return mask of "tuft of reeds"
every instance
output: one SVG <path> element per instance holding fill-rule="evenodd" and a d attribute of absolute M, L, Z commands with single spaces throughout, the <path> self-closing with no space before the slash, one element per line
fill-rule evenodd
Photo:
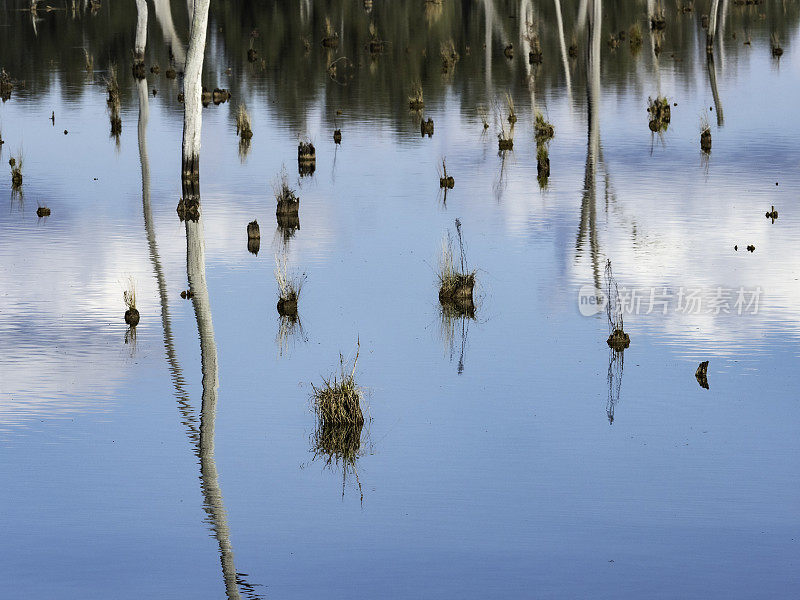
<path fill-rule="evenodd" d="M 333 137 L 335 144 L 341 144 L 342 138 L 342 134 L 340 129 L 336 129 L 334 132 Z"/>
<path fill-rule="evenodd" d="M 778 218 L 778 212 L 775 208 L 773 204 L 770 210 L 765 213 L 765 217 L 771 220 L 773 224 Z"/>
<path fill-rule="evenodd" d="M 90 73 L 94 70 L 94 59 L 93 55 L 89 54 L 88 50 L 84 48 L 85 70 Z"/>
<path fill-rule="evenodd" d="M 442 73 L 445 74 L 451 72 L 460 58 L 459 54 L 456 50 L 453 40 L 451 38 L 440 44 L 440 55 L 442 66 Z"/>
<path fill-rule="evenodd" d="M 659 96 L 654 99 L 648 98 L 649 127 L 651 131 L 660 133 L 666 130 L 670 122 L 671 114 L 671 110 L 669 102 L 666 97 Z"/>
<path fill-rule="evenodd" d="M 774 32 L 770 34 L 770 39 L 772 56 L 777 58 L 783 55 L 783 50 L 780 44 L 780 38 L 777 32 Z"/>
<path fill-rule="evenodd" d="M 250 116 L 244 104 L 240 103 L 237 110 L 236 119 L 236 133 L 243 139 L 251 139 L 253 135 Z"/>
<path fill-rule="evenodd" d="M 537 145 L 537 178 L 541 187 L 546 187 L 548 179 L 550 175 L 550 165 L 548 148 L 546 143 L 541 143 Z"/>
<path fill-rule="evenodd" d="M 552 124 L 548 122 L 541 111 L 536 111 L 534 124 L 535 130 L 535 136 L 537 144 L 548 142 L 554 137 L 554 128 Z"/>
<path fill-rule="evenodd" d="M 109 73 L 105 80 L 108 95 L 107 99 L 108 105 L 119 105 L 120 101 L 120 93 L 116 65 L 112 64 L 109 67 Z"/>
<path fill-rule="evenodd" d="M 514 51 L 513 44 L 510 43 L 505 46 L 504 51 L 504 56 L 509 60 L 513 59 L 514 53 Z"/>
<path fill-rule="evenodd" d="M 339 43 L 339 34 L 334 30 L 329 18 L 327 16 L 325 19 L 325 34 L 321 42 L 323 47 L 330 48 L 334 48 L 338 47 Z"/>
<path fill-rule="evenodd" d="M 409 108 L 412 110 L 418 111 L 424 108 L 423 90 L 422 89 L 421 82 L 417 81 L 412 84 L 412 89 L 411 94 L 408 99 L 409 101 Z"/>
<path fill-rule="evenodd" d="M 276 216 L 288 215 L 292 215 L 296 216 L 298 213 L 300 200 L 296 195 L 294 190 L 289 186 L 287 173 L 285 168 L 283 168 L 278 178 L 273 185 L 273 189 L 276 201 Z"/>
<path fill-rule="evenodd" d="M 45 206 L 39 206 L 37 209 L 37 217 L 42 218 L 47 217 L 51 215 L 51 209 Z"/>
<path fill-rule="evenodd" d="M 643 41 L 643 37 L 641 28 L 638 23 L 634 23 L 630 28 L 628 34 L 630 47 L 633 52 L 635 52 L 642 48 Z"/>
<path fill-rule="evenodd" d="M 316 157 L 314 144 L 307 140 L 301 140 L 298 145 L 298 168 L 300 176 L 309 175 L 313 175 L 316 167 Z"/>
<path fill-rule="evenodd" d="M 448 174 L 446 168 L 446 162 L 444 157 L 442 163 L 441 169 L 439 172 L 440 189 L 454 189 L 454 177 Z"/>
<path fill-rule="evenodd" d="M 482 122 L 484 131 L 488 129 L 490 125 L 488 116 L 489 117 L 487 108 L 483 105 L 478 105 L 476 111 Z"/>
<path fill-rule="evenodd" d="M 705 114 L 701 114 L 700 121 L 700 136 L 701 150 L 706 154 L 710 153 L 712 145 L 712 138 L 710 126 L 707 116 Z"/>
<path fill-rule="evenodd" d="M 517 122 L 517 118 L 513 98 L 510 93 L 506 92 L 505 96 L 508 112 L 507 121 L 512 125 Z"/>
<path fill-rule="evenodd" d="M 650 23 L 652 31 L 659 31 L 663 30 L 666 26 L 666 20 L 663 9 L 657 8 L 654 13 L 650 15 Z"/>
<path fill-rule="evenodd" d="M 609 336 L 606 343 L 615 351 L 621 351 L 630 346 L 630 339 L 628 334 L 624 332 L 623 312 L 617 284 L 612 271 L 611 261 L 607 260 L 605 271 L 606 310 L 609 329 Z"/>
<path fill-rule="evenodd" d="M 12 186 L 13 189 L 18 190 L 21 186 L 23 182 L 22 167 L 23 169 L 23 156 L 21 152 L 19 152 L 16 158 L 12 156 L 9 160 L 9 164 L 11 168 Z"/>
<path fill-rule="evenodd" d="M 127 309 L 124 316 L 125 322 L 132 327 L 134 327 L 139 323 L 140 317 L 139 312 L 136 306 L 136 290 L 134 277 L 130 276 L 128 280 L 128 284 L 127 289 L 123 290 L 123 299 Z"/>
<path fill-rule="evenodd" d="M 530 47 L 528 59 L 530 64 L 537 65 L 542 64 L 542 50 L 537 26 L 535 22 L 531 21 L 526 21 L 525 28 L 526 32 L 524 36 Z"/>
<path fill-rule="evenodd" d="M 323 383 L 319 388 L 312 384 L 314 408 L 320 427 L 332 426 L 336 427 L 347 426 L 360 426 L 364 424 L 364 417 L 361 406 L 362 391 L 357 385 L 355 379 L 355 373 L 360 350 L 360 341 L 352 367 L 348 371 L 348 366 L 343 356 L 340 353 L 340 374 L 323 379 Z"/>
<path fill-rule="evenodd" d="M 384 50 L 386 42 L 382 40 L 378 34 L 377 27 L 374 23 L 370 23 L 368 30 L 369 32 L 369 38 L 367 46 L 371 54 L 380 54 Z"/>
<path fill-rule="evenodd" d="M 279 295 L 279 299 L 277 305 L 277 311 L 282 317 L 297 318 L 297 312 L 298 301 L 306 276 L 290 272 L 287 262 L 287 256 L 285 252 L 279 255 L 276 253 L 275 260 L 276 265 L 274 273 L 278 285 Z"/>
<path fill-rule="evenodd" d="M 421 120 L 420 125 L 421 137 L 428 135 L 429 139 L 434 133 L 434 122 L 432 118 L 428 118 L 427 120 Z"/>
<path fill-rule="evenodd" d="M 453 303 L 467 300 L 472 301 L 476 272 L 468 268 L 462 234 L 460 220 L 456 218 L 455 223 L 459 248 L 459 255 L 455 255 L 453 239 L 449 231 L 443 239 L 439 263 L 438 277 L 439 281 L 439 299 L 441 304 Z"/>
<path fill-rule="evenodd" d="M 4 69 L 0 69 L 0 97 L 4 101 L 9 100 L 14 87 L 14 82 L 10 75 Z"/>

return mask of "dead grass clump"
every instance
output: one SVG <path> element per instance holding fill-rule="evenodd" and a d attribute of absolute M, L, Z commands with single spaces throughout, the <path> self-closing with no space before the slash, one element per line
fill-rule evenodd
<path fill-rule="evenodd" d="M 504 51 L 504 56 L 509 60 L 513 59 L 514 53 L 514 51 L 513 44 L 510 43 L 505 46 Z"/>
<path fill-rule="evenodd" d="M 545 119 L 544 115 L 540 111 L 536 111 L 535 116 L 535 137 L 538 144 L 549 142 L 554 136 L 554 128 L 552 124 Z"/>
<path fill-rule="evenodd" d="M 212 100 L 215 105 L 218 105 L 227 102 L 232 96 L 228 89 L 215 88 L 212 93 Z"/>
<path fill-rule="evenodd" d="M 333 137 L 335 144 L 340 144 L 342 140 L 342 136 L 341 131 L 340 129 L 336 129 L 334 132 Z"/>
<path fill-rule="evenodd" d="M 298 213 L 300 200 L 296 195 L 294 190 L 288 185 L 288 176 L 284 167 L 278 179 L 273 186 L 277 205 L 276 208 L 276 214 L 279 218 L 282 215 L 292 215 L 296 216 Z"/>
<path fill-rule="evenodd" d="M 119 105 L 120 101 L 120 92 L 116 67 L 113 63 L 109 68 L 109 73 L 105 80 L 108 95 L 107 99 L 108 105 Z"/>
<path fill-rule="evenodd" d="M 14 87 L 14 83 L 10 75 L 4 69 L 0 69 L 0 96 L 4 102 L 11 98 L 10 97 Z"/>
<path fill-rule="evenodd" d="M 460 58 L 459 54 L 456 50 L 454 42 L 453 42 L 452 38 L 440 44 L 440 55 L 442 66 L 442 73 L 445 74 L 451 72 Z"/>
<path fill-rule="evenodd" d="M 643 42 L 643 37 L 641 28 L 638 23 L 634 23 L 630 28 L 628 33 L 629 37 L 629 41 L 630 47 L 633 52 L 636 52 L 641 49 Z"/>
<path fill-rule="evenodd" d="M 421 120 L 420 126 L 421 136 L 422 138 L 426 135 L 431 138 L 434 133 L 434 122 L 432 118 L 428 118 L 427 121 Z"/>
<path fill-rule="evenodd" d="M 702 151 L 707 154 L 710 153 L 712 145 L 712 139 L 709 121 L 708 120 L 704 113 L 701 117 L 700 129 L 701 133 L 700 139 Z"/>
<path fill-rule="evenodd" d="M 445 189 L 454 189 L 454 177 L 448 174 L 446 170 L 446 163 L 444 157 L 442 160 L 442 167 L 439 173 L 440 188 Z"/>
<path fill-rule="evenodd" d="M 248 139 L 252 138 L 253 134 L 251 127 L 251 121 L 249 113 L 248 113 L 244 104 L 239 104 L 236 117 L 236 127 L 237 135 L 240 135 L 242 139 Z"/>
<path fill-rule="evenodd" d="M 370 23 L 369 28 L 369 35 L 368 48 L 371 54 L 378 54 L 384 51 L 386 42 L 382 40 L 378 34 L 376 25 L 374 23 Z"/>
<path fill-rule="evenodd" d="M 530 64 L 538 65 L 542 63 L 542 53 L 540 40 L 536 23 L 531 21 L 526 21 L 526 30 L 525 37 L 530 47 L 528 59 Z"/>
<path fill-rule="evenodd" d="M 84 47 L 85 69 L 87 73 L 91 73 L 94 69 L 94 58 Z"/>
<path fill-rule="evenodd" d="M 175 69 L 171 66 L 165 71 L 165 75 L 167 79 L 171 79 L 172 80 L 176 79 L 177 75 L 177 73 Z"/>
<path fill-rule="evenodd" d="M 325 17 L 325 34 L 321 42 L 323 47 L 330 48 L 337 48 L 339 44 L 339 34 L 334 30 L 328 17 Z"/>
<path fill-rule="evenodd" d="M 606 343 L 614 350 L 619 352 L 630 346 L 630 340 L 628 334 L 624 332 L 624 327 L 622 309 L 617 283 L 612 273 L 611 261 L 607 260 L 605 269 L 606 307 L 609 329 L 609 336 Z"/>
<path fill-rule="evenodd" d="M 260 229 L 257 220 L 255 220 L 247 224 L 247 231 L 248 239 L 260 239 Z"/>
<path fill-rule="evenodd" d="M 513 98 L 510 93 L 506 93 L 505 95 L 508 111 L 507 121 L 512 125 L 517 122 L 517 117 L 514 103 Z"/>
<path fill-rule="evenodd" d="M 39 218 L 48 217 L 51 215 L 51 209 L 45 206 L 39 206 L 37 209 L 37 215 Z"/>
<path fill-rule="evenodd" d="M 340 353 L 340 374 L 323 379 L 323 385 L 318 388 L 312 384 L 314 408 L 320 427 L 331 426 L 361 426 L 365 422 L 361 406 L 362 393 L 355 380 L 355 374 L 360 348 L 360 342 L 350 371 L 344 358 Z"/>
<path fill-rule="evenodd" d="M 417 81 L 412 84 L 412 91 L 409 97 L 409 108 L 412 110 L 418 111 L 424 108 L 423 92 L 422 88 L 421 83 Z"/>
<path fill-rule="evenodd" d="M 9 164 L 11 168 L 12 186 L 13 189 L 18 190 L 21 186 L 23 182 L 22 170 L 23 164 L 23 157 L 20 152 L 16 158 L 12 157 L 9 160 Z"/>
<path fill-rule="evenodd" d="M 449 231 L 443 239 L 438 271 L 440 304 L 444 304 L 467 300 L 472 301 L 475 282 L 475 271 L 469 269 L 466 258 L 460 220 L 456 218 L 455 222 L 459 247 L 459 254 L 457 258 L 454 252 L 454 246 L 452 237 Z"/>
<path fill-rule="evenodd" d="M 486 130 L 490 127 L 488 116 L 488 112 L 487 108 L 483 105 L 477 105 L 477 113 L 481 120 L 483 125 L 483 129 Z"/>
<path fill-rule="evenodd" d="M 656 99 L 648 98 L 649 127 L 651 131 L 660 133 L 666 130 L 670 122 L 671 110 L 668 99 L 659 95 Z"/>
<path fill-rule="evenodd" d="M 772 220 L 772 224 L 777 218 L 778 220 L 778 212 L 774 207 L 774 205 L 772 205 L 770 210 L 765 213 L 765 217 Z"/>
<path fill-rule="evenodd" d="M 547 181 L 550 175 L 550 165 L 548 148 L 546 143 L 541 143 L 537 145 L 537 177 L 541 187 L 546 187 Z"/>
<path fill-rule="evenodd" d="M 783 50 L 780 44 L 780 38 L 777 32 L 773 32 L 770 36 L 770 39 L 772 56 L 777 58 L 783 55 Z"/>
<path fill-rule="evenodd" d="M 127 309 L 124 316 L 125 322 L 134 328 L 139 322 L 140 316 L 136 306 L 136 297 L 135 280 L 131 276 L 128 281 L 128 285 L 127 289 L 123 290 L 123 299 Z"/>
<path fill-rule="evenodd" d="M 657 9 L 650 17 L 650 23 L 652 31 L 660 31 L 666 28 L 666 21 L 663 9 Z"/>
<path fill-rule="evenodd" d="M 304 141 L 300 140 L 298 147 L 298 160 L 302 162 L 315 161 L 316 156 L 315 153 L 315 148 L 313 144 L 309 141 Z"/>
<path fill-rule="evenodd" d="M 277 310 L 280 315 L 285 317 L 296 318 L 298 301 L 306 276 L 290 272 L 287 263 L 287 257 L 285 253 L 284 254 L 275 256 L 276 267 L 274 271 L 279 290 L 279 299 L 277 305 Z"/>

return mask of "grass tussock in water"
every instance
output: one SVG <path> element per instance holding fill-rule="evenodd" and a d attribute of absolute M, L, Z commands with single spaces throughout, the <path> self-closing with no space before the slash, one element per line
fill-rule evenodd
<path fill-rule="evenodd" d="M 23 156 L 21 152 L 15 157 L 11 157 L 9 160 L 9 164 L 11 168 L 12 186 L 13 189 L 18 190 L 21 186 L 23 182 L 22 167 L 23 169 Z"/>
<path fill-rule="evenodd" d="M 628 334 L 624 332 L 623 311 L 618 289 L 618 285 L 612 271 L 611 261 L 608 259 L 605 267 L 605 275 L 606 310 L 609 329 L 609 336 L 607 340 L 609 347 L 616 351 L 620 352 L 630 346 L 630 338 Z"/>
<path fill-rule="evenodd" d="M 670 122 L 671 112 L 669 101 L 666 97 L 659 96 L 654 99 L 648 98 L 649 127 L 651 131 L 658 133 L 665 131 L 668 127 Z"/>
<path fill-rule="evenodd" d="M 287 257 L 285 253 L 275 256 L 275 261 L 276 265 L 274 273 L 278 286 L 279 295 L 278 306 L 278 312 L 283 316 L 296 316 L 297 312 L 297 305 L 306 276 L 291 272 L 288 266 Z"/>
<path fill-rule="evenodd" d="M 517 117 L 514 103 L 513 98 L 510 93 L 506 92 L 505 96 L 508 112 L 507 121 L 512 125 L 517 122 Z"/>
<path fill-rule="evenodd" d="M 273 188 L 276 201 L 276 215 L 297 215 L 300 201 L 295 192 L 289 185 L 287 171 L 283 168 L 278 178 L 273 185 Z"/>
<path fill-rule="evenodd" d="M 476 111 L 480 119 L 481 119 L 484 131 L 488 129 L 490 125 L 489 120 L 489 115 L 486 106 L 482 105 L 477 105 Z"/>
<path fill-rule="evenodd" d="M 446 167 L 446 161 L 444 157 L 442 160 L 441 170 L 439 172 L 439 180 L 441 189 L 454 189 L 454 178 L 452 175 L 448 175 Z"/>
<path fill-rule="evenodd" d="M 452 38 L 440 43 L 440 55 L 442 67 L 442 73 L 445 74 L 452 72 L 460 58 L 460 56 L 456 49 L 453 39 Z"/>
<path fill-rule="evenodd" d="M 421 82 L 417 81 L 412 84 L 412 89 L 411 94 L 408 99 L 409 103 L 409 108 L 416 111 L 421 110 L 424 106 L 423 90 L 422 89 Z"/>
<path fill-rule="evenodd" d="M 438 276 L 439 284 L 439 299 L 442 304 L 451 304 L 468 300 L 472 301 L 476 272 L 468 267 L 464 246 L 460 219 L 455 220 L 459 249 L 458 256 L 454 251 L 453 239 L 449 230 L 442 241 L 442 247 L 439 262 Z"/>
<path fill-rule="evenodd" d="M 134 327 L 138 324 L 140 317 L 136 304 L 136 287 L 134 278 L 131 276 L 128 280 L 126 289 L 123 290 L 123 301 L 127 308 L 124 317 L 127 324 Z"/>
<path fill-rule="evenodd" d="M 535 135 L 537 144 L 548 142 L 554 137 L 554 126 L 549 122 L 546 119 L 541 111 L 536 111 L 534 124 L 535 128 Z"/>
<path fill-rule="evenodd" d="M 364 417 L 361 406 L 362 392 L 355 380 L 355 375 L 360 349 L 360 342 L 350 371 L 343 356 L 340 353 L 340 373 L 331 376 L 323 380 L 323 384 L 318 388 L 312 384 L 314 408 L 320 427 L 362 426 L 364 422 Z"/>
<path fill-rule="evenodd" d="M 253 134 L 251 126 L 251 118 L 244 104 L 243 103 L 238 106 L 236 117 L 236 127 L 237 135 L 240 135 L 242 139 L 248 139 L 252 138 Z"/>
<path fill-rule="evenodd" d="M 641 26 L 637 23 L 634 23 L 630 28 L 628 34 L 630 47 L 632 52 L 636 53 L 641 49 L 643 42 L 643 38 Z"/>
<path fill-rule="evenodd" d="M 712 145 L 712 140 L 710 124 L 706 115 L 702 113 L 700 120 L 700 132 L 701 150 L 706 154 L 710 153 Z"/>

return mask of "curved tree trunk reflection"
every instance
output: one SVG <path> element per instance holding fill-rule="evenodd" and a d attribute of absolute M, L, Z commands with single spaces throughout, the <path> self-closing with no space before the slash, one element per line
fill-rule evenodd
<path fill-rule="evenodd" d="M 183 70 L 186 58 L 183 44 L 176 32 L 172 17 L 170 4 L 169 0 L 152 0 L 156 18 L 162 31 L 163 37 L 177 65 Z"/>
<path fill-rule="evenodd" d="M 707 65 L 709 77 L 715 108 L 718 128 L 722 126 L 724 122 L 723 110 L 718 90 L 717 84 L 716 69 L 713 54 L 709 53 L 707 56 Z"/>
<path fill-rule="evenodd" d="M 202 402 L 198 454 L 200 461 L 201 483 L 206 513 L 218 544 L 227 598 L 232 599 L 240 598 L 232 548 L 214 454 L 214 440 L 216 409 L 218 394 L 218 372 L 217 353 L 208 291 L 206 281 L 202 222 L 188 219 L 186 223 L 187 257 L 187 273 L 190 289 L 193 295 L 193 302 L 200 340 L 202 380 Z"/>

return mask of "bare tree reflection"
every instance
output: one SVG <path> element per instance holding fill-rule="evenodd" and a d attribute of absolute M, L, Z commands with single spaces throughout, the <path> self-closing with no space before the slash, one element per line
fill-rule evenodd
<path fill-rule="evenodd" d="M 597 235 L 597 212 L 596 208 L 597 184 L 596 179 L 598 164 L 602 159 L 599 126 L 600 76 L 600 65 L 602 5 L 600 0 L 592 0 L 590 8 L 589 29 L 589 40 L 587 62 L 587 97 L 588 129 L 587 152 L 579 229 L 576 247 L 578 257 L 582 254 L 588 241 L 594 284 L 598 292 L 602 289 L 599 266 L 599 245 Z M 608 190 L 608 177 L 604 179 Z"/>
<path fill-rule="evenodd" d="M 620 395 L 624 362 L 624 352 L 611 348 L 609 350 L 609 362 L 607 378 L 608 386 L 608 396 L 606 410 L 609 424 L 613 424 L 615 408 L 619 400 Z"/>

